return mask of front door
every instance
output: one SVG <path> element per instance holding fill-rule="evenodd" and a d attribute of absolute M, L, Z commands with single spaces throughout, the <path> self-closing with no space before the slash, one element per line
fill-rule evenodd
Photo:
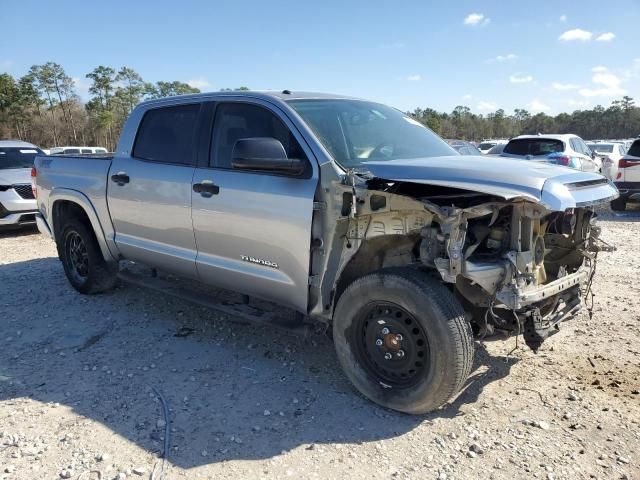
<path fill-rule="evenodd" d="M 197 126 L 201 104 L 188 104 L 155 108 L 145 113 L 138 131 L 137 138 L 131 155 L 117 153 L 113 160 L 108 179 L 108 204 L 115 232 L 115 242 L 125 258 L 141 262 L 180 275 L 196 277 L 195 257 L 197 252 L 191 217 L 191 187 L 196 161 Z"/>
<path fill-rule="evenodd" d="M 313 200 L 318 178 L 318 170 L 310 152 L 293 126 L 281 111 L 257 100 L 253 103 L 244 100 L 219 102 L 215 107 L 209 159 L 195 170 L 192 195 L 192 218 L 198 252 L 196 262 L 199 277 L 207 283 L 280 303 L 306 312 L 307 305 Z M 234 170 L 231 165 L 231 155 L 235 142 L 241 138 L 270 137 L 281 141 L 289 158 L 303 158 L 307 163 L 306 172 L 298 176 L 286 176 L 275 173 Z"/>

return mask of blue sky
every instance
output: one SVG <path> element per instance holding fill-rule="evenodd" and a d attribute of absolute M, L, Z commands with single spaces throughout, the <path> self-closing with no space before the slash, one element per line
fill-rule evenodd
<path fill-rule="evenodd" d="M 33 64 L 56 61 L 76 80 L 80 95 L 86 97 L 87 80 L 83 76 L 99 64 L 132 67 L 148 81 L 181 80 L 207 90 L 246 85 L 253 89 L 282 89 L 319 91 L 346 94 L 381 101 L 403 109 L 427 107 L 448 111 L 463 103 L 479 113 L 521 107 L 552 114 L 605 104 L 628 93 L 640 103 L 640 0 L 581 1 L 453 1 L 449 2 L 399 1 L 242 1 L 157 0 L 152 2 L 111 0 L 100 5 L 86 1 L 2 0 L 3 31 L 0 40 L 0 70 L 20 77 Z"/>

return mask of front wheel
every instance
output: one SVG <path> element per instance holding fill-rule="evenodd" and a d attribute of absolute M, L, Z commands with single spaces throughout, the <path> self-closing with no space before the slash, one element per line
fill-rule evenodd
<path fill-rule="evenodd" d="M 76 219 L 71 219 L 63 226 L 58 249 L 65 273 L 72 286 L 81 293 L 90 294 L 103 292 L 112 289 L 117 284 L 117 269 L 113 266 L 108 265 L 103 258 L 93 231 L 84 223 Z"/>
<path fill-rule="evenodd" d="M 363 395 L 382 406 L 406 413 L 421 414 L 438 408 L 459 392 L 471 371 L 474 350 L 472 333 L 461 306 L 450 291 L 436 279 L 419 270 L 407 268 L 392 268 L 370 274 L 353 282 L 340 297 L 334 315 L 333 336 L 339 360 L 347 376 Z"/>

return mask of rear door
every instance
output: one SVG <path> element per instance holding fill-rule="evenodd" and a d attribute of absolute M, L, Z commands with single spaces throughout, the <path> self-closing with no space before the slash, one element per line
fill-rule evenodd
<path fill-rule="evenodd" d="M 318 178 L 317 165 L 303 139 L 283 112 L 266 101 L 243 99 L 239 101 L 230 100 L 210 106 L 213 123 L 209 154 L 201 159 L 194 175 L 192 197 L 192 217 L 198 252 L 196 262 L 199 277 L 207 283 L 284 304 L 301 311 L 306 311 L 307 306 L 313 200 Z M 302 158 L 308 163 L 305 173 L 299 176 L 287 176 L 274 173 L 234 170 L 231 165 L 231 154 L 236 140 L 252 137 L 272 137 L 281 141 L 289 158 Z"/>
<path fill-rule="evenodd" d="M 636 188 L 640 188 L 640 140 L 636 140 L 629 149 L 626 155 L 619 161 L 621 177 L 618 181 L 628 183 L 634 183 L 639 184 L 633 187 Z"/>
<path fill-rule="evenodd" d="M 115 232 L 115 241 L 122 254 L 129 259 L 139 261 L 181 275 L 196 277 L 195 258 L 197 253 L 191 218 L 191 185 L 196 163 L 196 133 L 202 106 L 198 103 L 154 107 L 145 113 L 141 121 L 132 152 L 117 152 L 111 166 L 108 182 L 108 204 Z"/>

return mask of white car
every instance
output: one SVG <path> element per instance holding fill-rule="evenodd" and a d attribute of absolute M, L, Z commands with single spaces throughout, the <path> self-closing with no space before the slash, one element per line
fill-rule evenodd
<path fill-rule="evenodd" d="M 628 151 L 622 158 L 618 160 L 617 172 L 613 180 L 615 185 L 618 189 L 620 194 L 619 198 L 611 202 L 611 209 L 617 211 L 624 211 L 628 202 L 633 201 L 637 202 L 640 201 L 640 139 L 636 139 Z"/>
<path fill-rule="evenodd" d="M 479 144 L 477 148 L 483 153 L 481 154 L 487 154 L 491 148 L 495 147 L 496 145 L 507 144 L 508 142 L 507 140 L 499 139 L 501 140 L 497 140 L 487 139 L 489 140 L 484 140 Z"/>
<path fill-rule="evenodd" d="M 17 226 L 35 223 L 35 214 L 37 210 L 35 197 L 32 190 L 31 179 L 31 171 L 36 154 L 43 154 L 42 150 L 32 144 L 22 141 L 6 140 L 0 142 L 0 227 Z"/>
<path fill-rule="evenodd" d="M 601 170 L 603 175 L 612 180 L 615 180 L 618 170 L 618 162 L 625 154 L 627 150 L 623 143 L 613 142 L 598 142 L 596 143 L 587 143 L 590 149 L 596 153 L 596 154 L 601 160 L 602 165 Z"/>
<path fill-rule="evenodd" d="M 571 134 L 539 134 L 537 135 L 523 135 L 512 138 L 505 147 L 501 156 L 542 162 L 565 166 L 586 172 L 601 172 L 602 166 L 601 161 L 579 136 Z"/>
<path fill-rule="evenodd" d="M 102 147 L 76 146 L 65 146 L 63 147 L 51 147 L 49 154 L 52 155 L 60 154 L 67 155 L 72 155 L 79 154 L 77 155 L 92 154 L 104 154 L 108 153 L 107 149 Z"/>

